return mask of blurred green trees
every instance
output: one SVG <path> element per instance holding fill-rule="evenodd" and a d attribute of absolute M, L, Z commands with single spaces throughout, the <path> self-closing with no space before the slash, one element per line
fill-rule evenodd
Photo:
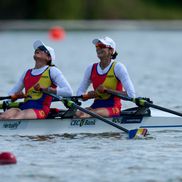
<path fill-rule="evenodd" d="M 182 19 L 182 0 L 0 0 L 0 19 L 60 19 L 58 20 L 64 19 L 68 20 L 79 19 Z"/>

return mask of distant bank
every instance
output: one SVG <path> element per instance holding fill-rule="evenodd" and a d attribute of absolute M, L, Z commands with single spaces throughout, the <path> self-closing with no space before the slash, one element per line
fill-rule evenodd
<path fill-rule="evenodd" d="M 153 20 L 148 21 L 140 20 L 134 21 L 136 20 L 128 20 L 130 21 L 124 20 L 88 20 L 90 21 L 82 20 L 65 20 L 67 21 L 62 20 L 58 21 L 57 19 L 56 21 L 50 20 L 11 20 L 13 21 L 7 20 L 0 20 L 0 31 L 5 31 L 9 30 L 16 31 L 29 31 L 47 30 L 51 28 L 53 26 L 60 26 L 67 30 L 124 30 L 141 29 L 146 30 L 144 29 L 163 30 L 182 30 L 182 20 L 157 20 L 153 21 Z"/>

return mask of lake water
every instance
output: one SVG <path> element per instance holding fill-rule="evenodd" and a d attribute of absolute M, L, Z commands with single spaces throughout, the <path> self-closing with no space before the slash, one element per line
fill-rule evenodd
<path fill-rule="evenodd" d="M 43 138 L 35 137 L 8 137 L 0 136 L 0 151 L 11 151 L 16 155 L 18 163 L 14 165 L 0 166 L 0 174 L 2 182 L 8 182 L 12 181 L 17 182 L 25 181 L 29 182 L 42 181 L 52 182 L 83 181 L 93 182 L 97 181 L 102 182 L 120 181 L 131 182 L 181 182 L 182 160 L 182 133 L 179 131 L 166 131 L 164 132 L 151 132 L 149 138 L 140 140 L 128 140 L 125 135 L 80 135 L 48 136 Z M 97 61 L 95 49 L 91 42 L 94 38 L 102 36 L 109 36 L 115 40 L 119 54 L 117 60 L 125 64 L 135 86 L 138 96 L 150 97 L 156 104 L 182 112 L 182 85 L 181 81 L 182 55 L 181 47 L 182 43 L 182 31 L 167 31 L 134 30 L 126 31 L 71 31 L 67 32 L 66 37 L 63 41 L 53 42 L 48 37 L 47 32 L 32 32 L 28 31 L 22 32 L 0 32 L 0 81 L 1 85 L 0 90 L 1 95 L 6 95 L 8 91 L 16 82 L 24 70 L 34 65 L 32 44 L 37 38 L 56 49 L 56 65 L 60 68 L 71 85 L 75 94 L 79 84 L 83 76 L 84 71 L 88 64 Z M 124 107 L 135 106 L 132 103 L 124 102 Z M 83 106 L 88 106 L 92 101 L 83 103 Z M 63 107 L 60 103 L 56 103 L 58 107 Z"/>

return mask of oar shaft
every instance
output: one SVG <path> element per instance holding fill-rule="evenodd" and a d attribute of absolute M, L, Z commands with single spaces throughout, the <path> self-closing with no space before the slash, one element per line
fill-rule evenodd
<path fill-rule="evenodd" d="M 143 106 L 154 108 L 162 111 L 167 112 L 172 114 L 177 115 L 182 117 L 182 113 L 180 113 L 176 111 L 166 108 L 153 104 L 143 99 L 144 100 L 141 100 L 140 104 Z M 136 105 L 136 102 L 137 104 L 136 99 L 132 98 L 129 97 L 122 94 L 123 93 L 117 93 L 119 92 L 108 89 L 105 89 L 106 92 L 110 94 L 112 94 L 124 100 L 134 102 Z"/>
<path fill-rule="evenodd" d="M 71 100 L 74 99 L 72 100 L 77 99 L 82 99 L 84 97 L 81 95 L 79 96 L 75 96 L 63 97 L 70 100 L 71 98 Z M 55 97 L 52 98 L 54 98 L 53 101 L 60 101 L 60 99 Z M 47 93 L 47 92 L 43 92 L 45 93 L 49 95 L 51 95 Z"/>
<path fill-rule="evenodd" d="M 161 110 L 162 111 L 167 112 L 172 114 L 177 115 L 182 117 L 182 113 L 180 113 L 176 111 L 166 108 L 160 106 L 147 102 L 146 102 L 145 106 L 146 104 L 146 106 Z"/>
<path fill-rule="evenodd" d="M 85 109 L 76 104 L 72 101 L 66 99 L 65 101 L 65 98 L 62 98 L 54 94 L 47 92 L 44 91 L 44 93 L 53 97 L 63 102 L 63 104 L 66 100 L 68 103 L 67 103 L 69 107 L 74 107 L 90 115 L 99 119 L 104 122 L 113 126 L 127 133 L 130 131 L 128 130 L 127 129 L 120 126 L 101 116 L 87 109 Z"/>
<path fill-rule="evenodd" d="M 110 90 L 112 89 L 105 89 L 106 92 L 110 94 L 114 95 L 124 100 L 128 101 L 132 101 L 133 103 L 133 99 L 123 94 L 118 92 L 119 91 Z"/>
<path fill-rule="evenodd" d="M 7 96 L 2 96 L 1 95 L 0 100 L 11 99 L 12 101 L 16 101 L 15 100 L 24 98 L 31 97 L 22 93 L 17 94 L 19 93 L 13 95 Z"/>
<path fill-rule="evenodd" d="M 1 98 L 0 96 L 0 100 L 11 99 L 11 96 L 2 96 Z"/>
<path fill-rule="evenodd" d="M 64 98 L 73 99 L 82 99 L 84 97 L 81 95 L 79 96 L 74 96 L 66 97 Z"/>

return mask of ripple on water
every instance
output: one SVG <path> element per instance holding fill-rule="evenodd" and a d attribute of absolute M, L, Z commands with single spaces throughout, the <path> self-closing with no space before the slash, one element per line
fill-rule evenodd
<path fill-rule="evenodd" d="M 181 154 L 182 153 L 181 140 L 182 136 L 181 131 L 166 131 L 164 132 L 150 132 L 150 135 L 146 139 L 128 140 L 126 135 L 111 135 L 107 134 L 97 135 L 70 135 L 66 134 L 62 136 L 57 135 L 51 136 L 22 137 L 16 136 L 0 136 L 0 151 L 10 151 L 14 153 L 17 158 L 18 164 L 9 166 L 0 166 L 1 181 L 12 182 L 19 182 L 24 181 L 31 182 L 35 181 L 44 182 L 48 181 L 61 182 L 73 181 L 76 182 L 84 181 L 93 182 L 97 181 L 102 182 L 118 181 L 131 182 L 181 182 L 182 161 Z M 182 112 L 181 97 L 181 70 L 182 64 L 181 57 L 182 31 L 152 31 L 148 30 L 144 31 L 132 30 L 134 31 L 105 31 L 104 33 L 116 40 L 118 49 L 122 50 L 118 58 L 121 62 L 125 64 L 130 74 L 136 90 L 140 96 L 150 97 L 156 104 Z M 0 89 L 2 95 L 6 95 L 9 90 L 21 75 L 24 70 L 33 63 L 31 48 L 31 42 L 37 37 L 40 39 L 45 39 L 46 32 L 2 32 L 0 38 L 1 42 L 5 42 L 7 46 L 0 44 L 0 52 L 3 59 L 0 63 L 0 80 L 3 86 Z M 57 57 L 68 61 L 57 61 L 56 65 L 63 70 L 75 93 L 79 84 L 84 72 L 80 70 L 80 66 L 85 69 L 93 60 L 97 60 L 95 52 L 90 41 L 99 35 L 102 36 L 103 32 L 96 32 L 86 31 L 76 32 L 72 31 L 68 33 L 67 40 L 62 44 L 54 44 L 48 40 L 44 42 L 53 46 L 57 52 Z M 123 106 L 129 107 L 131 102 L 123 102 Z M 75 45 L 73 40 L 79 40 L 79 44 Z M 91 102 L 82 103 L 87 107 Z M 84 52 L 80 59 L 80 49 Z M 68 50 L 73 54 L 67 54 Z M 21 49 L 21 56 L 18 55 Z M 17 64 L 12 64 L 14 60 Z M 140 41 L 140 46 L 137 45 Z"/>

